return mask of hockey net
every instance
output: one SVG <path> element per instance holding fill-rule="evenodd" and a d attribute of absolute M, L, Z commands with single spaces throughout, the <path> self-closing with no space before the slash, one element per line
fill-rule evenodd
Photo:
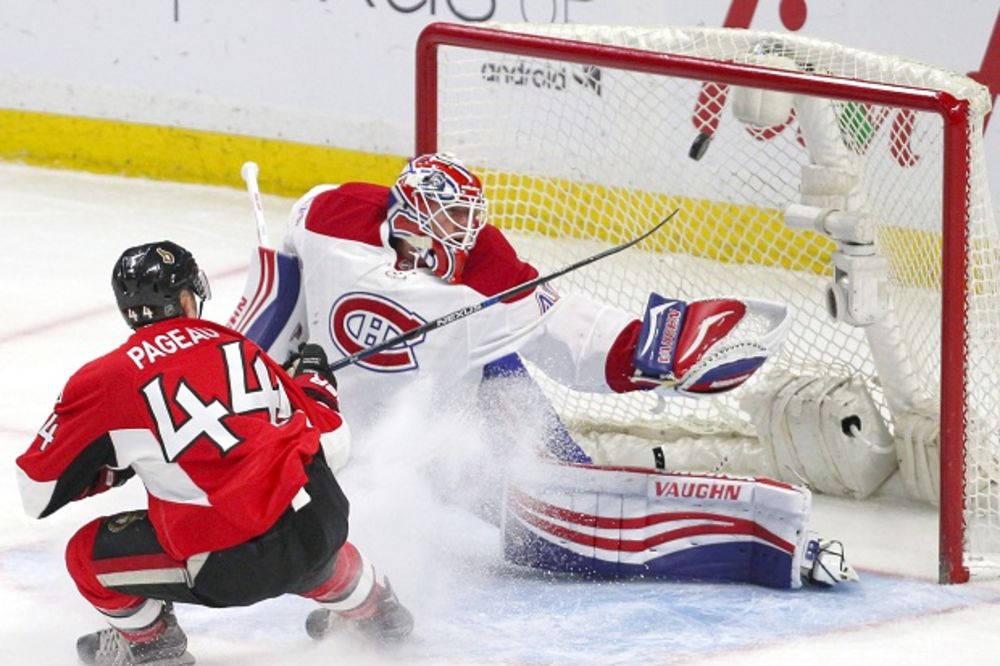
<path fill-rule="evenodd" d="M 565 25 L 494 25 L 483 28 L 437 24 L 425 30 L 418 45 L 417 151 L 450 150 L 483 175 L 493 223 L 509 231 L 520 252 L 544 273 L 638 235 L 678 207 L 676 220 L 640 247 L 559 279 L 556 290 L 583 293 L 639 315 L 650 291 L 687 299 L 724 295 L 771 299 L 793 305 L 796 317 L 780 354 L 740 390 L 712 400 L 658 400 L 650 394 L 595 396 L 543 385 L 577 436 L 645 438 L 653 443 L 690 442 L 708 452 L 718 440 L 746 443 L 787 435 L 802 442 L 832 426 L 852 436 L 866 430 L 856 445 L 883 454 L 884 466 L 906 465 L 905 488 L 910 496 L 941 505 L 941 581 L 961 582 L 972 573 L 990 573 L 1000 560 L 1000 475 L 996 462 L 1000 441 L 1000 286 L 1000 242 L 986 180 L 981 127 L 991 104 L 984 88 L 964 77 L 929 66 L 791 35 L 742 30 Z M 829 386 L 854 386 L 851 400 L 869 401 L 879 423 L 850 424 L 843 411 L 812 403 L 838 399 Z M 810 481 L 826 473 L 770 452 L 756 473 Z M 779 412 L 816 408 L 815 432 L 765 433 L 761 430 L 802 429 L 804 421 L 778 427 Z M 712 455 L 690 467 L 712 468 Z"/>

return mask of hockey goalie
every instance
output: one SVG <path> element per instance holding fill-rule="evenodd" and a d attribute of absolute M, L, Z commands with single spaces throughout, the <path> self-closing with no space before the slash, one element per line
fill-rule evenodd
<path fill-rule="evenodd" d="M 336 372 L 343 410 L 361 447 L 366 432 L 394 406 L 427 392 L 434 411 L 427 420 L 467 418 L 470 410 L 498 427 L 525 416 L 496 394 L 515 394 L 543 417 L 530 442 L 507 442 L 511 448 L 484 466 L 500 473 L 495 495 L 502 498 L 497 514 L 507 559 L 526 566 L 596 576 L 741 581 L 782 588 L 798 588 L 804 580 L 824 586 L 857 579 L 838 542 L 820 539 L 807 529 L 811 495 L 806 488 L 761 479 L 671 473 L 632 463 L 573 440 L 522 362 L 575 391 L 614 393 L 654 391 L 668 399 L 684 399 L 735 390 L 757 371 L 780 346 L 790 321 L 786 305 L 743 298 L 714 298 L 686 301 L 651 294 L 645 312 L 637 315 L 572 294 L 561 294 L 547 282 L 452 324 L 362 358 Z M 411 160 L 391 188 L 365 183 L 316 186 L 294 205 L 281 252 L 262 247 L 254 252 L 246 292 L 230 322 L 281 362 L 290 361 L 305 342 L 320 344 L 331 362 L 343 359 L 445 315 L 537 278 L 539 271 L 519 257 L 501 231 L 486 223 L 487 205 L 479 178 L 450 154 L 426 154 Z M 347 463 L 351 452 L 344 447 L 330 464 L 336 468 Z"/>

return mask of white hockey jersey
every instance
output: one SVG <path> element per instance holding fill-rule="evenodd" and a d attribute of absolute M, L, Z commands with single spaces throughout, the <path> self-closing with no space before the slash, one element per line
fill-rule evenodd
<path fill-rule="evenodd" d="M 331 363 L 448 313 L 473 304 L 538 276 L 537 270 L 520 260 L 502 233 L 491 225 L 483 228 L 465 266 L 462 284 L 448 284 L 424 269 L 403 270 L 384 223 L 388 202 L 388 188 L 374 185 L 353 183 L 314 188 L 295 204 L 283 250 L 299 257 L 305 305 L 298 314 L 309 341 L 322 344 Z M 576 296 L 560 296 L 549 286 L 541 286 L 508 302 L 499 303 L 476 314 L 369 357 L 337 372 L 343 411 L 351 424 L 362 424 L 391 406 L 418 378 L 436 394 L 445 398 L 469 393 L 480 383 L 484 365 L 517 351 L 556 381 L 578 390 L 596 392 L 631 390 L 631 358 L 641 322 L 623 311 Z"/>

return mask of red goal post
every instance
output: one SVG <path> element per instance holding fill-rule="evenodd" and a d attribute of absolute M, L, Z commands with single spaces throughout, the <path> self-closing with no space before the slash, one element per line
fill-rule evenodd
<path fill-rule="evenodd" d="M 776 290 L 795 306 L 812 307 L 815 275 L 830 276 L 831 243 L 810 232 L 775 232 L 780 241 L 761 251 L 743 248 L 744 256 L 722 256 L 733 243 L 725 235 L 751 217 L 738 243 L 769 230 L 802 187 L 786 164 L 817 162 L 815 156 L 803 158 L 803 139 L 804 109 L 809 99 L 834 100 L 845 139 L 857 155 L 829 159 L 858 174 L 867 203 L 858 209 L 877 221 L 875 252 L 886 257 L 890 275 L 886 280 L 904 329 L 923 314 L 934 321 L 932 352 L 905 348 L 903 362 L 918 364 L 916 383 L 932 384 L 940 452 L 940 581 L 964 583 L 981 552 L 970 536 L 972 521 L 985 533 L 987 560 L 1000 527 L 992 463 L 971 465 L 968 428 L 974 416 L 986 439 L 974 444 L 992 455 L 999 443 L 994 423 L 980 424 L 997 392 L 991 385 L 984 398 L 968 390 L 996 357 L 978 358 L 997 337 L 996 246 L 989 198 L 980 174 L 982 101 L 953 88 L 931 86 L 942 77 L 930 67 L 925 80 L 864 78 L 831 65 L 855 57 L 867 64 L 874 55 L 787 35 L 722 30 L 510 25 L 481 27 L 437 23 L 426 27 L 417 44 L 416 101 L 416 152 L 450 150 L 481 171 L 499 226 L 545 237 L 609 242 L 616 228 L 637 217 L 648 223 L 665 201 L 687 203 L 698 240 L 669 240 L 653 252 L 693 260 L 697 271 L 709 259 L 731 269 L 722 272 L 759 271 L 758 263 L 795 279 L 806 273 L 800 292 Z M 863 375 L 888 427 L 898 439 L 901 426 L 891 398 L 881 392 L 895 378 L 879 377 L 880 361 L 856 361 L 864 344 L 851 342 L 842 362 L 834 349 L 844 337 L 865 338 L 843 324 L 819 323 L 820 314 L 805 314 L 805 327 L 834 327 L 812 335 L 790 351 L 793 374 L 829 363 L 833 374 Z M 723 113 L 737 88 L 786 93 L 796 101 L 798 114 L 773 127 L 743 126 Z M 864 152 L 884 141 L 900 163 L 900 135 L 910 130 L 927 133 L 916 140 L 924 161 L 937 161 L 930 149 L 940 150 L 937 174 L 909 182 L 914 168 L 885 166 Z M 639 312 L 630 296 L 614 292 L 623 279 L 611 274 L 594 287 L 573 283 L 566 290 L 587 288 L 593 296 Z M 928 227 L 904 227 L 918 216 L 906 205 L 908 187 L 916 194 L 932 188 Z M 707 135 L 708 152 L 697 158 L 674 145 L 697 131 Z M 876 208 L 883 198 L 899 199 L 903 220 Z M 534 249 L 529 255 L 543 272 L 558 260 Z M 595 157 L 585 147 L 619 132 Z M 923 241 L 939 256 L 912 260 Z M 675 296 L 686 296 L 663 282 L 644 286 Z M 861 116 L 860 129 L 843 130 L 848 113 Z M 898 303 L 915 291 L 928 292 L 914 297 L 913 315 Z M 970 320 L 970 301 L 993 298 L 985 308 L 977 302 L 974 315 L 987 321 Z M 637 118 L 657 129 L 632 136 Z M 753 437 L 754 422 L 726 427 Z M 894 257 L 890 239 L 900 237 L 907 248 Z M 807 359 L 810 346 L 824 347 L 822 360 Z M 718 413 L 746 412 L 745 406 L 722 405 Z M 705 57 L 699 44 L 711 44 L 721 55 Z M 621 169 L 603 163 L 618 160 L 613 141 L 620 141 Z M 649 171 L 662 171 L 662 185 L 650 184 Z M 552 216 L 549 227 L 536 220 L 545 208 Z M 667 281 L 679 272 L 672 264 L 658 280 Z M 769 198 L 754 194 L 792 187 Z M 569 219 L 580 219 L 580 230 L 567 229 Z M 794 260 L 785 248 L 789 244 L 798 248 Z M 647 148 L 668 156 L 640 155 Z M 739 282 L 757 282 L 757 272 Z M 589 200 L 585 211 L 574 200 Z M 628 407 L 610 406 L 615 415 Z M 972 502 L 970 492 L 986 496 Z"/>

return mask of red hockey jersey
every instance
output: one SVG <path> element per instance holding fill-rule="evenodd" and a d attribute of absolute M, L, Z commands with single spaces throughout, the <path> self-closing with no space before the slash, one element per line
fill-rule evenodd
<path fill-rule="evenodd" d="M 307 481 L 304 469 L 320 447 L 320 435 L 342 426 L 340 415 L 309 398 L 293 380 L 251 341 L 229 329 L 205 320 L 178 318 L 142 327 L 116 350 L 85 365 L 69 379 L 53 411 L 27 451 L 17 459 L 20 488 L 26 512 L 36 517 L 45 517 L 71 501 L 108 489 L 108 475 L 138 475 L 146 487 L 151 521 L 166 552 L 177 559 L 233 546 L 259 535 L 272 526 Z"/>

